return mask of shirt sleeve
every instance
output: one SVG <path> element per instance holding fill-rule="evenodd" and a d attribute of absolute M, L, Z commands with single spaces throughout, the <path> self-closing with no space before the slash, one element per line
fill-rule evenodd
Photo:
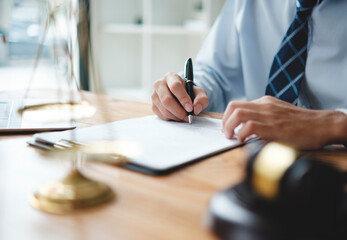
<path fill-rule="evenodd" d="M 207 37 L 197 57 L 194 72 L 195 80 L 197 85 L 206 91 L 210 100 L 210 104 L 206 110 L 218 112 L 223 112 L 230 100 L 244 97 L 245 94 L 241 64 L 239 41 L 236 21 L 238 9 L 237 5 L 238 1 L 232 0 L 228 0 Z"/>

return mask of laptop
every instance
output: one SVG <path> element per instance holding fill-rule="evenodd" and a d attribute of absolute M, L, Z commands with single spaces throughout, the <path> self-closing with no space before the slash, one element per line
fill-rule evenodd
<path fill-rule="evenodd" d="M 76 123 L 68 121 L 69 122 L 52 122 L 48 123 L 27 121 L 18 113 L 18 109 L 29 105 L 33 105 L 45 103 L 52 103 L 57 101 L 53 99 L 33 99 L 13 98 L 8 99 L 0 99 L 0 133 L 11 133 L 32 132 L 55 131 L 72 129 L 76 127 Z"/>

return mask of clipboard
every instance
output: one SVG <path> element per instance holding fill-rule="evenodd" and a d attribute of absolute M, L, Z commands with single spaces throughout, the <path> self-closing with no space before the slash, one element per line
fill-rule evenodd
<path fill-rule="evenodd" d="M 88 142 L 103 141 L 123 140 L 136 142 L 142 148 L 140 154 L 136 156 L 131 156 L 131 151 L 122 154 L 129 159 L 129 164 L 125 164 L 124 167 L 133 170 L 153 175 L 162 175 L 170 173 L 185 166 L 230 149 L 238 147 L 244 144 L 239 142 L 235 139 L 226 139 L 222 131 L 222 120 L 204 117 L 194 117 L 194 124 L 190 124 L 183 122 L 166 121 L 162 120 L 155 115 L 150 116 L 117 121 L 110 123 L 60 132 L 40 133 L 34 135 L 34 140 L 54 144 L 62 140 L 73 141 L 82 144 L 87 144 Z M 70 138 L 75 135 L 75 139 Z"/>

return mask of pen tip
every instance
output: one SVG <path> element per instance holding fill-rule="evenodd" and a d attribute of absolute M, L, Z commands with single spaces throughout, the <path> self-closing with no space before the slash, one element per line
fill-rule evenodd
<path fill-rule="evenodd" d="M 191 115 L 188 116 L 189 124 L 192 124 L 193 120 L 193 116 Z"/>

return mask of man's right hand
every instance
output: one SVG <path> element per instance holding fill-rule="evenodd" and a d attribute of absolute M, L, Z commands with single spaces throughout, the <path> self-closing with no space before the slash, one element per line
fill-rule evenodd
<path fill-rule="evenodd" d="M 178 74 L 169 72 L 165 75 L 163 79 L 157 80 L 154 84 L 154 91 L 152 95 L 152 109 L 154 113 L 164 120 L 168 120 L 183 121 L 188 122 L 187 112 L 191 112 L 193 109 L 195 115 L 199 115 L 203 109 L 207 107 L 209 103 L 209 100 L 206 93 L 203 89 L 198 87 L 194 87 L 195 98 L 193 104 L 190 98 L 186 91 L 185 87 L 186 83 Z"/>

